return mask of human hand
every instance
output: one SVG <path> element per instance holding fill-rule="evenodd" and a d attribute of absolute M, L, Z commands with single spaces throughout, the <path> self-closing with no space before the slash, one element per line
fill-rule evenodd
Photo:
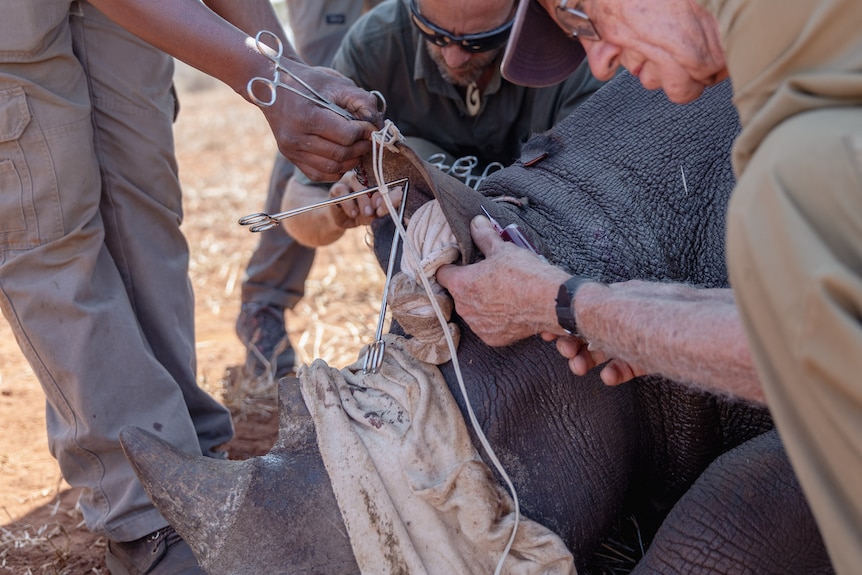
<path fill-rule="evenodd" d="M 606 385 L 611 386 L 619 385 L 639 376 L 648 374 L 637 367 L 617 358 L 610 358 L 600 350 L 590 348 L 589 343 L 580 338 L 572 336 L 560 336 L 556 334 L 545 332 L 540 335 L 546 341 L 556 341 L 556 347 L 559 353 L 568 360 L 569 369 L 576 375 L 583 376 L 590 370 L 598 365 L 605 363 L 600 372 L 600 378 Z"/>
<path fill-rule="evenodd" d="M 504 346 L 529 336 L 544 332 L 562 334 L 564 330 L 556 323 L 555 300 L 559 286 L 570 276 L 566 272 L 541 260 L 531 252 L 501 239 L 486 217 L 478 216 L 471 221 L 471 234 L 475 243 L 485 256 L 484 260 L 468 266 L 444 265 L 437 271 L 437 281 L 450 292 L 455 302 L 457 312 L 486 344 L 493 346 Z"/>
<path fill-rule="evenodd" d="M 371 151 L 371 134 L 382 125 L 382 113 L 378 108 L 379 102 L 376 96 L 357 87 L 352 81 L 331 69 L 320 67 L 310 67 L 300 62 L 282 58 L 281 65 L 301 78 L 325 98 L 341 107 L 353 116 L 356 120 L 347 120 L 331 110 L 317 105 L 284 89 L 278 89 L 274 105 L 261 107 L 275 137 L 280 152 L 289 159 L 313 181 L 332 181 L 353 168 L 363 156 Z M 291 83 L 285 73 L 283 81 Z"/>
<path fill-rule="evenodd" d="M 387 215 L 389 211 L 381 192 L 374 192 L 371 196 L 361 195 L 354 199 L 342 202 L 329 207 L 331 215 L 336 224 L 343 229 L 357 227 L 361 225 L 370 225 L 374 219 Z M 363 189 L 357 178 L 355 173 L 351 171 L 343 175 L 341 179 L 330 187 L 329 195 L 333 198 L 342 196 L 354 191 L 358 191 Z M 393 207 L 397 208 L 400 204 L 403 192 L 401 186 L 389 187 L 389 196 L 392 201 Z"/>

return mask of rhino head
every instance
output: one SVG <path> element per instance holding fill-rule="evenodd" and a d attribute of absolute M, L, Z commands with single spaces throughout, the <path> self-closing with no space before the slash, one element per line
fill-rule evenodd
<path fill-rule="evenodd" d="M 226 461 L 184 453 L 148 432 L 132 426 L 122 429 L 120 436 L 121 445 L 154 505 L 192 548 L 202 567 L 211 575 L 242 575 L 314 573 L 326 574 L 359 572 L 317 445 L 313 423 L 299 392 L 299 381 L 293 377 L 279 381 L 279 438 L 267 455 L 242 461 Z"/>

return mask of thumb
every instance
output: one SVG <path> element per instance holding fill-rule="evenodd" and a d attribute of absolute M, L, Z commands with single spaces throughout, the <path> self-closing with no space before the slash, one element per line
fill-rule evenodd
<path fill-rule="evenodd" d="M 476 245 L 484 255 L 488 255 L 493 250 L 495 245 L 499 243 L 503 243 L 502 239 L 494 228 L 489 219 L 482 214 L 473 218 L 471 222 L 471 235 Z"/>
<path fill-rule="evenodd" d="M 444 288 L 448 289 L 450 285 L 450 281 L 457 273 L 458 266 L 453 264 L 443 264 L 437 271 L 435 277 L 438 283 Z"/>

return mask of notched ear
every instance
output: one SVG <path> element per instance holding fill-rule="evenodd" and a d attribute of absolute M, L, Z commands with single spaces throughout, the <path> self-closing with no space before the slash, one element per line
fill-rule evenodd
<path fill-rule="evenodd" d="M 394 150 L 386 148 L 383 153 L 383 178 L 388 182 L 402 178 L 408 178 L 409 186 L 405 215 L 409 218 L 421 205 L 433 199 L 437 199 L 458 243 L 461 256 L 461 263 L 473 263 L 479 259 L 481 255 L 472 240 L 470 232 L 470 222 L 474 217 L 483 213 L 482 207 L 504 227 L 510 223 L 517 223 L 533 241 L 536 235 L 525 229 L 525 224 L 509 209 L 486 197 L 454 177 L 445 173 L 421 159 L 406 143 L 397 142 Z M 371 154 L 363 158 L 357 171 L 369 186 L 379 185 L 374 176 Z"/>
<path fill-rule="evenodd" d="M 547 158 L 558 153 L 563 146 L 563 143 L 559 134 L 558 135 L 554 130 L 532 136 L 523 146 L 521 152 L 520 161 L 524 167 L 532 167 Z"/>

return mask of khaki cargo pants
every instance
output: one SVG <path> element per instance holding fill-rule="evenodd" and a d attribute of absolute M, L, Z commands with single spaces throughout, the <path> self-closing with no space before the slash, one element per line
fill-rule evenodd
<path fill-rule="evenodd" d="M 191 453 L 205 453 L 232 437 L 229 413 L 196 385 L 193 298 L 187 274 L 189 250 L 179 228 L 183 216 L 171 129 L 176 104 L 171 85 L 173 61 L 117 27 L 87 3 L 62 0 L 5 0 L 0 21 L 0 305 L 46 394 L 49 446 L 69 484 L 86 488 L 81 503 L 88 527 L 118 540 L 133 540 L 167 524 L 153 508 L 119 447 L 117 434 L 124 425 L 136 425 Z"/>

